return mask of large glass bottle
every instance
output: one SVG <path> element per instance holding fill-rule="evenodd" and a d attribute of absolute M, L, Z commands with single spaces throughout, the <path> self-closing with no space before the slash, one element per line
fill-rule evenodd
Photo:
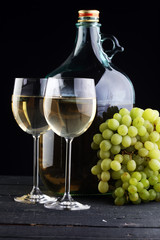
<path fill-rule="evenodd" d="M 81 10 L 79 13 L 78 23 L 76 23 L 77 30 L 77 34 L 74 48 L 72 53 L 62 65 L 47 76 L 50 77 L 61 77 L 59 76 L 68 77 L 75 77 L 94 78 L 96 85 L 97 107 L 97 113 L 94 122 L 88 131 L 78 138 L 73 141 L 72 166 L 71 191 L 72 193 L 81 194 L 93 194 L 98 193 L 97 186 L 97 179 L 91 174 L 90 169 L 97 161 L 97 157 L 95 153 L 91 148 L 91 144 L 94 133 L 97 133 L 99 124 L 108 118 L 112 117 L 113 114 L 123 107 L 130 109 L 133 107 L 135 100 L 135 95 L 133 86 L 129 78 L 121 72 L 112 64 L 111 60 L 115 53 L 124 49 L 119 44 L 117 39 L 111 35 L 100 34 L 99 11 L 95 10 Z M 47 187 L 52 191 L 56 193 L 60 193 L 64 192 L 64 177 L 65 155 L 65 144 L 64 140 L 49 130 L 47 133 L 41 136 L 40 143 L 41 141 L 40 150 L 40 172 L 42 180 Z M 104 52 L 102 45 L 106 39 L 110 39 L 113 44 L 113 49 L 109 51 Z"/>

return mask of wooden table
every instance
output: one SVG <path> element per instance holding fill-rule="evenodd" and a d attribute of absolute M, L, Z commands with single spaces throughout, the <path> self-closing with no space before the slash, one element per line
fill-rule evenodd
<path fill-rule="evenodd" d="M 21 239 L 62 239 L 66 240 L 70 239 L 74 240 L 85 239 L 89 240 L 94 239 L 153 239 L 160 239 L 160 203 L 156 202 L 145 203 L 138 205 L 131 205 L 129 204 L 121 207 L 113 205 L 113 201 L 110 197 L 106 196 L 74 197 L 83 203 L 91 205 L 91 209 L 83 211 L 57 211 L 44 208 L 44 206 L 40 204 L 37 205 L 17 203 L 13 201 L 13 197 L 18 194 L 18 196 L 30 191 L 32 183 L 32 177 L 0 176 L 0 239 L 6 240 Z"/>

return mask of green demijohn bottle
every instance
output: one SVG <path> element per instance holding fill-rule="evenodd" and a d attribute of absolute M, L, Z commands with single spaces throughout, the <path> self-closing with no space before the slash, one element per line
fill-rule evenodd
<path fill-rule="evenodd" d="M 135 94 L 133 86 L 129 78 L 123 73 L 118 70 L 111 62 L 113 56 L 119 51 L 123 51 L 123 48 L 119 45 L 118 41 L 113 35 L 100 34 L 99 11 L 95 10 L 79 10 L 78 23 L 76 23 L 77 31 L 76 39 L 74 49 L 70 55 L 62 65 L 50 73 L 47 77 L 67 77 L 94 78 L 96 85 L 97 109 L 96 117 L 88 131 L 79 137 L 74 139 L 72 154 L 71 194 L 94 194 L 98 193 L 97 184 L 97 179 L 91 173 L 91 168 L 97 161 L 97 157 L 95 153 L 91 148 L 92 139 L 94 134 L 97 133 L 99 124 L 108 118 L 112 117 L 120 108 L 124 107 L 130 110 L 133 106 L 135 102 Z M 58 136 L 50 130 L 40 137 L 40 172 L 41 178 L 46 187 L 54 193 L 64 193 L 64 179 L 65 157 L 65 143 L 64 139 Z M 112 42 L 113 46 L 112 50 L 105 51 L 102 46 L 104 41 L 110 39 Z"/>

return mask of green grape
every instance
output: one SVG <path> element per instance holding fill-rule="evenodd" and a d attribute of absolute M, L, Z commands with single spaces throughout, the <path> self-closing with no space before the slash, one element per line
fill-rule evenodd
<path fill-rule="evenodd" d="M 160 174 L 157 175 L 158 179 L 158 182 L 160 182 Z"/>
<path fill-rule="evenodd" d="M 154 149 L 158 150 L 159 149 L 157 143 L 153 143 L 154 145 Z"/>
<path fill-rule="evenodd" d="M 157 176 L 158 178 L 159 172 L 158 170 L 153 172 L 154 176 Z"/>
<path fill-rule="evenodd" d="M 103 171 L 108 171 L 110 169 L 110 165 L 112 161 L 112 160 L 108 158 L 103 160 L 102 159 L 101 168 Z"/>
<path fill-rule="evenodd" d="M 123 188 L 121 187 L 119 187 L 115 189 L 115 196 L 118 197 L 122 197 L 123 196 L 125 192 Z"/>
<path fill-rule="evenodd" d="M 160 149 L 160 138 L 156 143 L 158 147 L 159 151 Z"/>
<path fill-rule="evenodd" d="M 129 171 L 127 170 L 127 166 L 122 163 L 121 169 L 125 172 Z"/>
<path fill-rule="evenodd" d="M 98 149 L 97 154 L 98 160 L 100 157 L 100 150 Z"/>
<path fill-rule="evenodd" d="M 118 130 L 118 134 L 122 135 L 120 136 L 124 136 L 128 133 L 128 129 L 127 126 L 122 124 L 122 125 L 119 126 L 117 132 Z"/>
<path fill-rule="evenodd" d="M 138 182 L 136 178 L 132 177 L 129 179 L 129 184 L 131 185 L 135 185 L 136 186 Z"/>
<path fill-rule="evenodd" d="M 153 110 L 149 108 L 147 109 L 145 109 L 142 116 L 145 120 L 150 120 L 148 121 L 153 122 L 155 119 L 155 114 Z"/>
<path fill-rule="evenodd" d="M 149 138 L 151 142 L 157 142 L 159 140 L 160 136 L 158 132 L 154 131 L 150 133 Z"/>
<path fill-rule="evenodd" d="M 155 201 L 160 202 L 160 192 L 156 192 L 156 196 Z"/>
<path fill-rule="evenodd" d="M 101 166 L 100 165 L 96 165 L 91 168 L 91 173 L 94 175 L 99 175 L 97 174 L 101 173 Z"/>
<path fill-rule="evenodd" d="M 128 135 L 131 137 L 135 137 L 138 133 L 138 131 L 136 127 L 132 126 L 131 125 L 128 129 Z"/>
<path fill-rule="evenodd" d="M 158 110 L 153 110 L 155 115 L 155 120 L 154 121 L 159 117 L 159 113 Z"/>
<path fill-rule="evenodd" d="M 135 144 L 135 146 L 134 146 L 136 150 L 138 150 L 142 148 L 143 147 L 143 143 L 139 141 L 138 140 Z"/>
<path fill-rule="evenodd" d="M 144 170 L 144 172 L 148 178 L 154 174 L 153 170 L 150 169 L 150 167 L 146 167 Z"/>
<path fill-rule="evenodd" d="M 126 148 L 130 146 L 131 144 L 131 138 L 127 135 L 125 136 L 123 136 L 122 141 L 122 145 Z"/>
<path fill-rule="evenodd" d="M 120 206 L 124 205 L 125 201 L 125 197 L 124 196 L 122 197 L 116 197 L 114 201 L 115 205 Z"/>
<path fill-rule="evenodd" d="M 140 140 L 144 143 L 149 140 L 149 133 L 147 131 L 145 135 L 140 137 Z"/>
<path fill-rule="evenodd" d="M 136 171 L 143 171 L 144 170 L 144 166 L 143 165 L 139 165 L 136 167 Z"/>
<path fill-rule="evenodd" d="M 112 135 L 111 139 L 111 143 L 115 145 L 119 145 L 122 141 L 122 136 L 116 133 Z"/>
<path fill-rule="evenodd" d="M 155 126 L 156 125 L 160 123 L 160 117 L 157 117 L 154 122 Z"/>
<path fill-rule="evenodd" d="M 158 181 L 158 177 L 154 175 L 152 176 L 150 176 L 148 180 L 149 180 L 150 185 L 155 185 Z"/>
<path fill-rule="evenodd" d="M 153 124 L 149 122 L 148 126 L 146 128 L 149 134 L 150 133 L 154 131 L 154 125 Z M 147 121 L 147 120 L 146 119 L 146 121 Z"/>
<path fill-rule="evenodd" d="M 144 189 L 144 186 L 142 182 L 138 182 L 136 186 L 137 187 L 137 191 L 140 192 Z"/>
<path fill-rule="evenodd" d="M 108 171 L 103 171 L 101 174 L 101 180 L 105 182 L 105 181 L 109 181 L 110 179 L 110 172 Z"/>
<path fill-rule="evenodd" d="M 142 179 L 141 173 L 137 171 L 136 171 L 134 172 L 133 172 L 131 176 L 133 177 L 131 178 L 136 178 L 138 182 L 139 181 Z"/>
<path fill-rule="evenodd" d="M 128 171 L 134 171 L 136 168 L 136 162 L 133 160 L 129 160 L 127 164 L 127 167 Z"/>
<path fill-rule="evenodd" d="M 132 194 L 137 192 L 137 187 L 134 185 L 129 185 L 128 190 L 128 192 Z"/>
<path fill-rule="evenodd" d="M 143 189 L 139 194 L 141 199 L 144 200 L 148 200 L 150 195 L 149 193 L 150 192 L 145 189 Z"/>
<path fill-rule="evenodd" d="M 160 162 L 156 159 L 151 159 L 149 162 L 149 167 L 154 171 L 160 170 Z"/>
<path fill-rule="evenodd" d="M 137 201 L 136 201 L 131 202 L 136 205 L 140 204 L 141 202 L 141 198 L 139 197 Z"/>
<path fill-rule="evenodd" d="M 144 127 L 146 127 L 147 131 L 150 133 L 153 131 L 154 127 L 152 123 L 151 123 L 147 120 L 145 120 L 144 123 Z"/>
<path fill-rule="evenodd" d="M 128 182 L 131 177 L 129 173 L 128 172 L 124 172 L 121 176 L 121 180 L 124 182 Z"/>
<path fill-rule="evenodd" d="M 129 115 L 130 113 L 128 109 L 124 108 L 122 108 L 121 110 L 120 108 L 119 114 L 123 117 L 125 115 Z"/>
<path fill-rule="evenodd" d="M 110 150 L 112 154 L 118 154 L 121 150 L 121 149 L 120 145 L 113 145 Z"/>
<path fill-rule="evenodd" d="M 124 190 L 128 190 L 129 184 L 128 182 L 123 182 L 122 187 Z"/>
<path fill-rule="evenodd" d="M 113 171 L 111 174 L 112 179 L 116 180 L 121 179 L 121 175 L 125 172 L 121 169 L 118 171 Z"/>
<path fill-rule="evenodd" d="M 135 126 L 136 128 L 140 128 L 138 127 L 143 126 L 144 122 L 144 119 L 141 117 L 137 117 L 133 120 L 133 124 L 132 122 L 133 126 Z"/>
<path fill-rule="evenodd" d="M 144 143 L 144 147 L 148 150 L 150 150 L 154 149 L 154 145 L 151 141 L 147 141 Z"/>
<path fill-rule="evenodd" d="M 140 126 L 139 128 L 138 126 L 138 132 L 139 136 L 144 136 L 145 135 L 147 131 L 145 127 L 144 126 Z"/>
<path fill-rule="evenodd" d="M 146 157 L 148 155 L 149 151 L 145 148 L 142 148 L 138 150 L 138 152 L 139 156 L 144 157 Z"/>
<path fill-rule="evenodd" d="M 130 155 L 128 154 L 124 154 L 123 157 L 123 164 L 127 164 L 130 159 L 131 161 Z"/>
<path fill-rule="evenodd" d="M 111 139 L 112 135 L 113 135 L 113 131 L 109 129 L 105 129 L 102 134 L 102 136 L 103 138 L 108 140 Z"/>
<path fill-rule="evenodd" d="M 138 200 L 139 198 L 139 197 L 138 193 L 130 193 L 129 196 L 130 200 L 133 201 L 133 202 Z"/>
<path fill-rule="evenodd" d="M 108 191 L 109 187 L 108 182 L 104 181 L 106 182 L 102 181 L 100 181 L 98 185 L 98 188 L 99 192 L 104 193 L 106 193 Z"/>
<path fill-rule="evenodd" d="M 156 126 L 156 130 L 159 134 L 160 132 L 160 124 L 159 122 Z"/>
<path fill-rule="evenodd" d="M 113 118 L 120 122 L 122 118 L 122 117 L 119 113 L 115 113 L 113 116 Z"/>
<path fill-rule="evenodd" d="M 110 151 L 104 151 L 100 150 L 99 153 L 100 158 L 103 159 L 111 157 L 110 156 Z"/>
<path fill-rule="evenodd" d="M 94 144 L 95 142 L 98 146 L 100 144 L 103 139 L 102 135 L 100 134 L 95 134 L 93 138 Z"/>
<path fill-rule="evenodd" d="M 122 118 L 121 123 L 127 126 L 128 128 L 131 124 L 132 120 L 130 116 L 128 115 L 124 115 Z"/>
<path fill-rule="evenodd" d="M 144 188 L 148 188 L 149 186 L 150 185 L 148 180 L 146 179 L 142 179 L 141 182 L 143 184 Z"/>
<path fill-rule="evenodd" d="M 150 150 L 148 156 L 152 159 L 156 159 L 160 160 L 160 151 L 156 149 L 152 149 L 154 150 Z"/>
<path fill-rule="evenodd" d="M 106 128 L 107 130 L 108 125 L 105 121 L 104 123 L 100 124 L 99 128 L 100 132 L 103 132 Z"/>
<path fill-rule="evenodd" d="M 142 117 L 142 115 L 144 111 L 144 110 L 136 107 L 134 108 L 132 108 L 130 112 L 130 115 L 132 119 L 135 119 L 137 117 Z"/>
<path fill-rule="evenodd" d="M 108 122 L 108 127 L 112 130 L 114 131 L 118 129 L 117 128 L 119 127 L 119 122 L 115 119 L 109 119 Z"/>
<path fill-rule="evenodd" d="M 108 151 L 112 146 L 111 142 L 108 140 L 103 140 L 100 144 L 100 149 L 103 151 Z"/>
<path fill-rule="evenodd" d="M 153 189 L 151 189 L 147 192 L 149 192 L 149 200 L 152 201 L 156 199 L 156 191 Z"/>
<path fill-rule="evenodd" d="M 95 144 L 97 143 L 92 142 L 91 144 L 91 148 L 94 150 L 98 150 L 99 149 L 99 145 Z"/>
<path fill-rule="evenodd" d="M 121 169 L 121 165 L 118 161 L 114 160 L 113 160 L 110 165 L 111 169 L 115 171 L 119 171 Z"/>
<path fill-rule="evenodd" d="M 135 137 L 131 137 L 131 146 L 134 146 L 136 144 L 137 140 L 137 138 Z"/>
<path fill-rule="evenodd" d="M 100 173 L 98 174 L 97 175 L 98 180 L 101 180 L 101 174 Z"/>
<path fill-rule="evenodd" d="M 121 179 L 118 179 L 115 183 L 115 188 L 121 187 L 122 186 L 122 182 Z"/>
<path fill-rule="evenodd" d="M 146 179 L 147 178 L 147 174 L 146 173 L 141 171 L 140 173 L 142 178 L 142 179 Z"/>
<path fill-rule="evenodd" d="M 102 160 L 101 158 L 99 161 L 98 159 L 97 165 L 100 166 L 101 166 Z"/>
<path fill-rule="evenodd" d="M 135 155 L 133 158 L 134 161 L 135 159 L 136 164 L 140 166 L 141 165 L 142 167 L 142 163 L 143 164 L 145 159 L 142 157 L 138 155 Z"/>
<path fill-rule="evenodd" d="M 160 192 L 160 183 L 156 183 L 153 187 L 155 188 L 153 189 L 157 192 Z"/>
<path fill-rule="evenodd" d="M 124 162 L 123 161 L 123 156 L 121 154 L 117 154 L 116 156 L 115 154 L 114 160 L 118 161 L 120 163 Z"/>

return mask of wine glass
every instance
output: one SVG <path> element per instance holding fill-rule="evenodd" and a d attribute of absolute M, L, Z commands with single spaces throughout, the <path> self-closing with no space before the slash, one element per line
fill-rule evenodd
<path fill-rule="evenodd" d="M 91 208 L 89 205 L 84 205 L 74 200 L 71 196 L 70 191 L 71 169 L 71 152 L 72 142 L 74 138 L 79 136 L 85 132 L 89 128 L 91 124 L 94 119 L 96 111 L 96 101 L 95 84 L 93 79 L 85 78 L 55 78 L 53 77 L 48 79 L 48 81 L 44 101 L 44 113 L 46 120 L 53 131 L 58 135 L 65 138 L 66 142 L 66 152 L 65 175 L 65 192 L 62 198 L 59 199 L 55 202 L 51 202 L 45 203 L 44 207 L 59 210 L 83 210 Z"/>
<path fill-rule="evenodd" d="M 43 203 L 52 199 L 53 202 L 57 198 L 51 198 L 47 195 L 43 194 L 39 188 L 39 141 L 40 135 L 46 132 L 49 128 L 49 126 L 45 119 L 43 109 L 43 103 L 45 90 L 47 83 L 47 79 L 43 78 L 16 78 L 15 80 L 13 93 L 12 98 L 12 109 L 14 117 L 17 123 L 21 129 L 29 134 L 32 134 L 34 141 L 34 153 L 33 176 L 33 188 L 29 194 L 14 198 L 15 201 L 25 203 Z"/>

